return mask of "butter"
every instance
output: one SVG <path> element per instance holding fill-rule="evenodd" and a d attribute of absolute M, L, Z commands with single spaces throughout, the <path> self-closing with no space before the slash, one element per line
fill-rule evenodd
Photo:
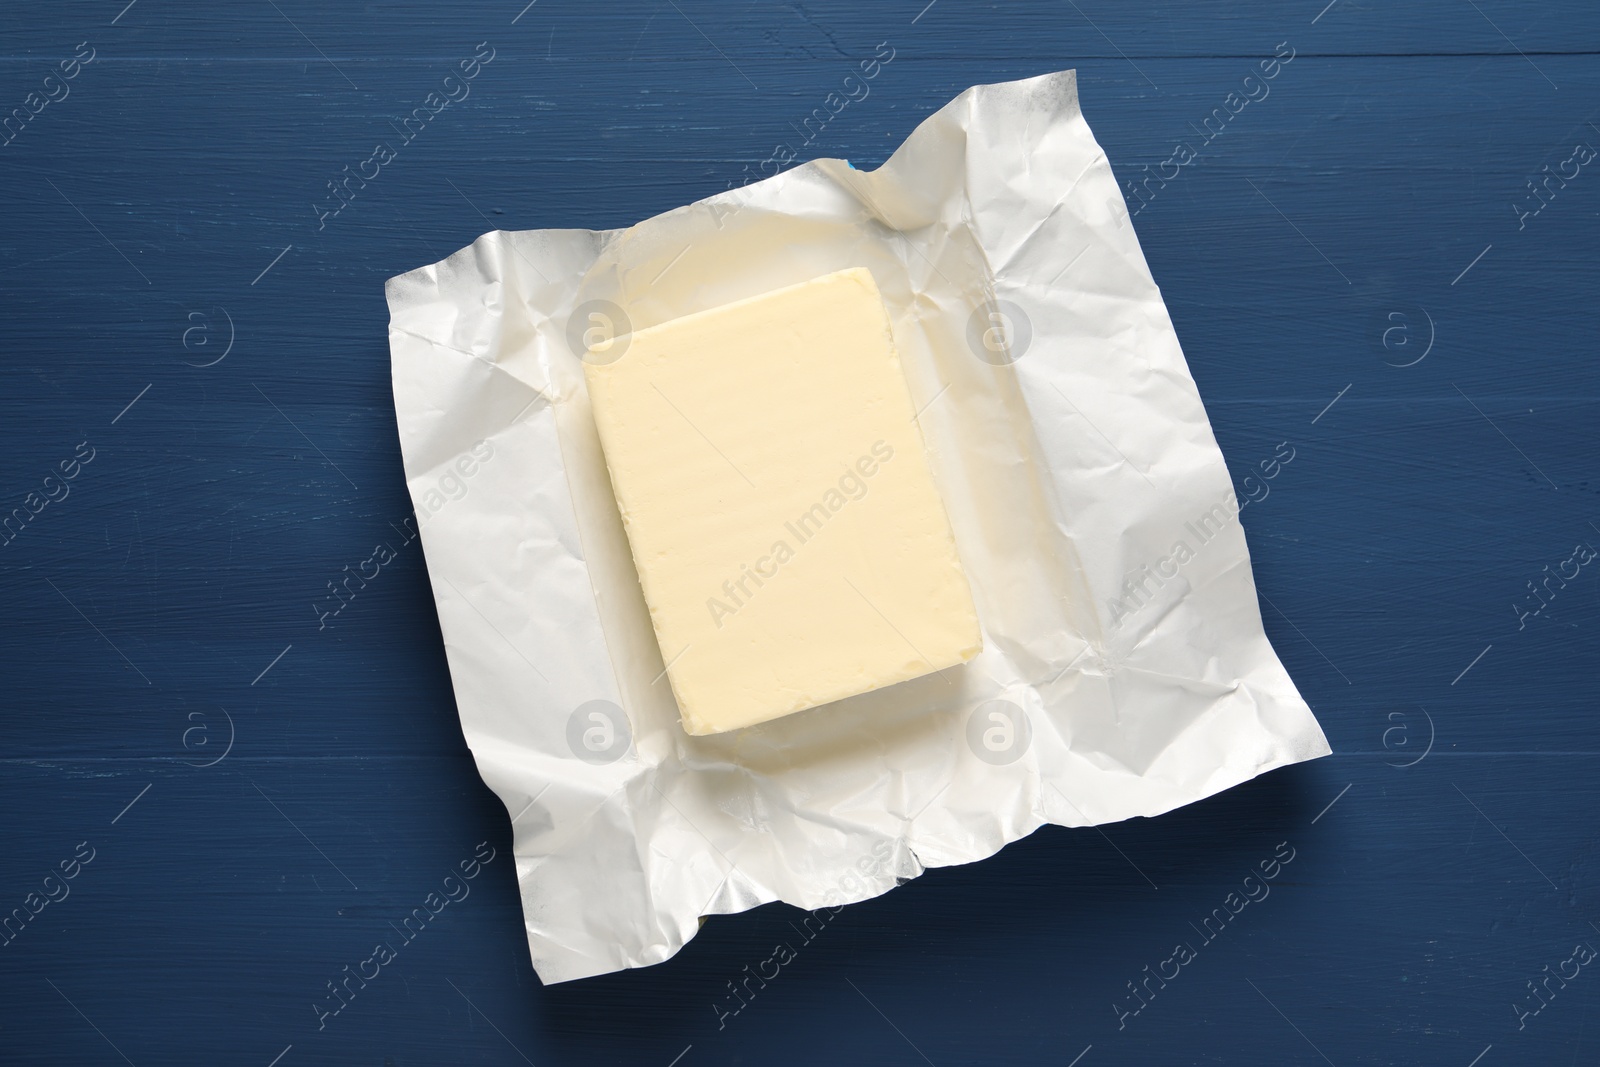
<path fill-rule="evenodd" d="M 618 357 L 596 350 L 584 365 L 599 435 L 645 598 L 686 732 L 702 736 L 748 726 L 958 665 L 982 649 L 979 627 L 946 512 L 936 489 L 882 299 L 868 269 L 854 268 L 633 332 Z"/>

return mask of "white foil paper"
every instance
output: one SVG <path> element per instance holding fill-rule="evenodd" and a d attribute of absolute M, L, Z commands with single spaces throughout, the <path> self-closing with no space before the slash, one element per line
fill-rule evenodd
<path fill-rule="evenodd" d="M 393 384 L 405 471 L 418 516 L 463 729 L 482 775 L 511 813 L 527 937 L 537 974 L 548 984 L 666 961 L 695 934 L 703 916 L 738 912 L 778 899 L 809 910 L 872 898 L 931 867 L 979 861 L 1047 822 L 1076 827 L 1164 813 L 1279 767 L 1329 753 L 1322 731 L 1266 640 L 1229 475 L 1107 160 L 1078 111 L 1074 71 L 970 89 L 922 123 L 883 167 L 868 173 L 826 158 L 615 231 L 494 231 L 447 259 L 389 280 Z M 983 628 L 985 651 L 960 667 L 726 735 L 692 738 L 682 730 L 604 466 L 574 345 L 594 308 L 620 308 L 635 329 L 853 266 L 869 266 L 881 288 Z"/>

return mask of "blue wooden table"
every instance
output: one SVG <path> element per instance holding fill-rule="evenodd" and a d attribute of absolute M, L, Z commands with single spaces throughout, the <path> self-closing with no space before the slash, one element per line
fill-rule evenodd
<path fill-rule="evenodd" d="M 0 310 L 0 588 L 2 599 L 0 1062 L 23 1064 L 937 1064 L 1600 1064 L 1600 871 L 1596 628 L 1600 623 L 1600 381 L 1595 356 L 1600 240 L 1600 6 L 1512 0 L 926 3 L 511 0 L 477 5 L 95 2 L 11 4 L 0 17 Z M 618 227 L 739 183 L 782 149 L 876 166 L 918 122 L 966 86 L 1077 67 L 1084 112 L 1114 166 L 1239 489 L 1269 636 L 1324 725 L 1336 752 L 1161 818 L 1087 830 L 1045 829 L 977 865 L 936 870 L 882 898 L 845 909 L 733 1015 L 728 993 L 801 918 L 782 904 L 715 920 L 675 959 L 657 967 L 544 989 L 528 964 L 504 808 L 480 782 L 462 738 L 399 457 L 389 383 L 383 279 L 444 256 L 490 228 Z M 314 606 L 381 541 L 398 557 L 332 620 Z M 804 121 L 880 45 L 894 58 L 820 133 Z M 406 940 L 394 927 L 466 863 L 470 890 Z M 385 939 L 401 947 L 379 976 L 336 1001 L 329 993 Z M 1286 441 L 1296 457 L 1269 482 L 1242 478 Z M 1265 89 L 1249 76 L 1274 56 L 1283 65 Z"/>

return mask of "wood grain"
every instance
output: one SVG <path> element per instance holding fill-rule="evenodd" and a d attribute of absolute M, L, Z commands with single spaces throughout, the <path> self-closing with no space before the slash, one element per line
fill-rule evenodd
<path fill-rule="evenodd" d="M 86 841 L 95 855 L 0 951 L 0 1060 L 21 1063 L 632 1063 L 1339 1064 L 1597 1063 L 1600 975 L 1585 970 L 1535 1004 L 1527 987 L 1600 938 L 1595 627 L 1600 621 L 1600 564 L 1530 594 L 1581 542 L 1600 547 L 1595 323 L 1600 176 L 1586 166 L 1526 219 L 1527 182 L 1600 138 L 1600 7 L 1505 0 L 1304 3 L 908 2 L 522 4 L 178 5 L 16 4 L 0 15 L 0 114 L 23 103 L 84 40 L 96 54 L 1 150 L 0 491 L 15 508 L 86 441 L 95 455 L 0 553 L 4 585 L 0 914 L 25 902 Z M 489 228 L 622 226 L 743 181 L 881 41 L 895 58 L 801 153 L 877 165 L 920 120 L 967 86 L 1077 67 L 1084 111 L 1120 178 L 1137 181 L 1187 140 L 1199 154 L 1139 210 L 1134 222 L 1236 479 L 1285 441 L 1296 455 L 1244 514 L 1268 632 L 1337 752 L 1162 818 L 1087 831 L 1043 830 L 985 863 L 941 871 L 840 914 L 737 1016 L 717 1021 L 727 985 L 797 935 L 784 905 L 716 920 L 664 966 L 544 989 L 528 967 L 504 811 L 481 783 L 460 734 L 421 552 L 397 530 L 409 516 L 389 392 L 383 279 L 450 253 Z M 314 204 L 482 41 L 495 49 L 465 98 L 434 118 L 356 199 L 320 229 Z M 314 1004 L 482 841 L 498 853 L 453 905 L 319 1030 Z M 323 630 L 313 607 L 329 583 L 387 539 L 398 559 Z M 1213 940 L 1195 928 L 1284 840 L 1296 859 Z M 1295 58 L 1211 140 L 1199 127 L 1283 41 Z M 1130 993 L 1181 941 L 1197 954 L 1134 1015 Z"/>

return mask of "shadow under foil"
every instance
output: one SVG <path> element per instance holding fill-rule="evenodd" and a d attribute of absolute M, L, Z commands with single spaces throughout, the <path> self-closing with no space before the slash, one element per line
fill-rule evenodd
<path fill-rule="evenodd" d="M 889 894 L 839 910 L 810 913 L 778 902 L 738 915 L 713 917 L 679 954 L 660 965 L 545 987 L 536 993 L 539 1030 L 571 1062 L 637 1062 L 641 1048 L 661 1054 L 661 1067 L 692 1045 L 684 1063 L 787 1062 L 784 1049 L 770 1047 L 771 1035 L 793 1026 L 808 1028 L 826 1019 L 872 1017 L 883 991 L 921 988 L 932 975 L 977 983 L 994 957 L 1032 960 L 1006 980 L 1035 984 L 1065 1005 L 1086 1000 L 1094 1027 L 1117 1022 L 1106 1007 L 1145 963 L 1159 960 L 1200 919 L 1221 903 L 1277 845 L 1303 831 L 1324 791 L 1316 765 L 1300 764 L 1274 772 L 1164 816 L 1088 828 L 1045 827 L 979 863 L 931 870 Z"/>

